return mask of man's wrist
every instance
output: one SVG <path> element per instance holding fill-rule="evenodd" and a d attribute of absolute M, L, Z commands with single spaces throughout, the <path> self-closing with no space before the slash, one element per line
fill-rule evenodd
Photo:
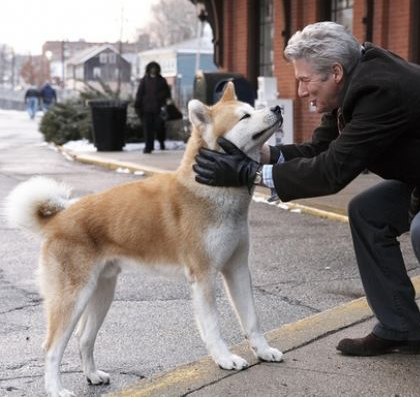
<path fill-rule="evenodd" d="M 263 173 L 262 175 L 263 170 L 263 166 L 259 166 L 255 174 L 254 182 L 252 182 L 256 185 L 258 185 L 262 184 L 263 178 Z"/>

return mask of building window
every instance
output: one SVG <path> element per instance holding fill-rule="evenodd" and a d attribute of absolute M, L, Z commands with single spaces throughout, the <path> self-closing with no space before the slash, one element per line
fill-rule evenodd
<path fill-rule="evenodd" d="M 93 79 L 95 80 L 97 80 L 101 79 L 101 68 L 99 67 L 93 67 Z"/>
<path fill-rule="evenodd" d="M 108 55 L 108 59 L 109 63 L 114 64 L 116 63 L 116 54 L 114 53 L 109 53 Z"/>
<path fill-rule="evenodd" d="M 107 61 L 108 58 L 106 53 L 102 53 L 99 55 L 99 59 L 100 63 L 104 64 L 108 62 Z"/>
<path fill-rule="evenodd" d="M 274 63 L 273 60 L 273 38 L 274 34 L 273 13 L 273 0 L 260 0 L 259 5 L 260 32 L 259 37 L 259 71 L 258 69 L 259 76 L 273 76 Z"/>
<path fill-rule="evenodd" d="M 344 25 L 352 33 L 353 17 L 353 6 L 354 0 L 331 0 L 331 20 L 338 23 Z"/>

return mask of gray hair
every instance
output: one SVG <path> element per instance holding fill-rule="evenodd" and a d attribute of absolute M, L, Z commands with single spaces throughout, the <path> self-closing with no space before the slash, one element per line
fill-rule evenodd
<path fill-rule="evenodd" d="M 345 73 L 349 73 L 356 64 L 360 57 L 361 51 L 361 47 L 353 35 L 347 31 L 345 27 L 334 22 L 320 22 L 313 24 L 307 25 L 304 29 L 295 33 L 290 39 L 284 51 L 285 57 L 290 61 L 304 58 L 310 62 L 318 73 L 326 77 L 335 63 L 341 64 L 343 66 Z"/>

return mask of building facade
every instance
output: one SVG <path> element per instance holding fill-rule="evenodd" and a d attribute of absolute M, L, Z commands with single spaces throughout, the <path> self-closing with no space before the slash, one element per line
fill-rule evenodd
<path fill-rule="evenodd" d="M 283 51 L 291 35 L 308 24 L 320 21 L 331 20 L 346 25 L 361 43 L 367 41 L 388 49 L 410 61 L 420 64 L 420 1 L 415 0 L 202 0 L 190 0 L 196 4 L 202 6 L 213 29 L 213 39 L 215 54 L 215 62 L 221 70 L 229 72 L 238 72 L 245 75 L 257 91 L 258 76 L 275 77 L 277 81 L 277 90 L 280 97 L 293 99 L 293 130 L 294 142 L 301 142 L 310 139 L 313 130 L 319 123 L 320 115 L 311 108 L 307 100 L 298 97 L 293 68 L 284 58 Z"/>
<path fill-rule="evenodd" d="M 63 86 L 65 81 L 70 77 L 66 75 L 67 69 L 63 66 L 66 65 L 70 59 L 85 51 L 107 45 L 116 49 L 128 60 L 132 63 L 133 67 L 136 67 L 137 53 L 143 49 L 144 43 L 129 43 L 87 42 L 83 40 L 77 41 L 48 41 L 43 44 L 42 51 L 42 55 L 49 61 L 52 81 L 55 85 Z"/>
<path fill-rule="evenodd" d="M 113 46 L 105 45 L 86 49 L 76 54 L 66 62 L 66 87 L 74 89 L 83 89 L 85 81 L 94 86 L 100 87 L 99 81 L 106 83 L 112 89 L 116 89 L 119 85 L 123 92 L 131 93 L 131 63 L 124 59 Z"/>
<path fill-rule="evenodd" d="M 199 38 L 189 40 L 174 44 L 170 46 L 161 48 L 144 51 L 139 53 L 139 61 L 141 73 L 137 76 L 139 80 L 144 74 L 145 68 L 148 63 L 152 61 L 158 62 L 161 67 L 161 73 L 171 87 L 172 96 L 181 108 L 186 108 L 187 102 L 193 97 L 193 85 L 195 76 L 198 71 L 209 72 L 213 72 L 217 71 L 217 67 L 213 61 L 214 56 L 212 42 L 211 31 Z"/>

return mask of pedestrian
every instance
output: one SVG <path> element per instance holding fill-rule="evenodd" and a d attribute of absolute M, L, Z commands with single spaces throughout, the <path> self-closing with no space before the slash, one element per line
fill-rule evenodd
<path fill-rule="evenodd" d="M 170 99 L 171 95 L 169 86 L 165 78 L 161 76 L 161 67 L 157 62 L 153 61 L 148 63 L 145 69 L 145 75 L 141 80 L 136 94 L 135 105 L 136 112 L 140 118 L 142 122 L 145 140 L 145 144 L 144 153 L 151 153 L 154 149 L 155 133 L 160 145 L 160 149 L 165 150 L 165 136 L 166 134 L 164 120 L 160 117 L 161 109 Z"/>
<path fill-rule="evenodd" d="M 195 167 L 197 181 L 211 185 L 226 186 L 244 185 L 260 182 L 274 188 L 282 201 L 332 194 L 341 190 L 366 169 L 385 179 L 353 198 L 348 207 L 349 222 L 357 261 L 367 299 L 378 321 L 371 333 L 361 338 L 341 340 L 336 348 L 344 354 L 359 356 L 372 356 L 397 351 L 416 354 L 420 353 L 420 312 L 415 300 L 415 291 L 406 270 L 398 239 L 401 234 L 410 231 L 412 244 L 416 257 L 420 262 L 420 224 L 419 203 L 420 169 L 420 66 L 409 63 L 391 52 L 369 43 L 360 44 L 343 26 L 332 22 L 322 22 L 307 26 L 292 36 L 284 52 L 286 57 L 293 65 L 298 84 L 298 95 L 308 100 L 322 116 L 319 127 L 314 130 L 311 141 L 301 144 L 294 144 L 272 147 L 264 146 L 261 152 L 261 164 L 242 154 L 241 150 L 225 139 L 219 139 L 220 145 L 227 153 L 201 149 Z"/>
<path fill-rule="evenodd" d="M 37 111 L 39 107 L 40 96 L 40 92 L 39 91 L 35 86 L 30 86 L 27 90 L 25 94 L 24 101 L 26 105 L 27 111 L 31 119 L 34 119 Z"/>
<path fill-rule="evenodd" d="M 42 88 L 40 92 L 41 101 L 43 110 L 45 112 L 55 103 L 57 102 L 57 98 L 56 91 L 47 81 Z"/>

